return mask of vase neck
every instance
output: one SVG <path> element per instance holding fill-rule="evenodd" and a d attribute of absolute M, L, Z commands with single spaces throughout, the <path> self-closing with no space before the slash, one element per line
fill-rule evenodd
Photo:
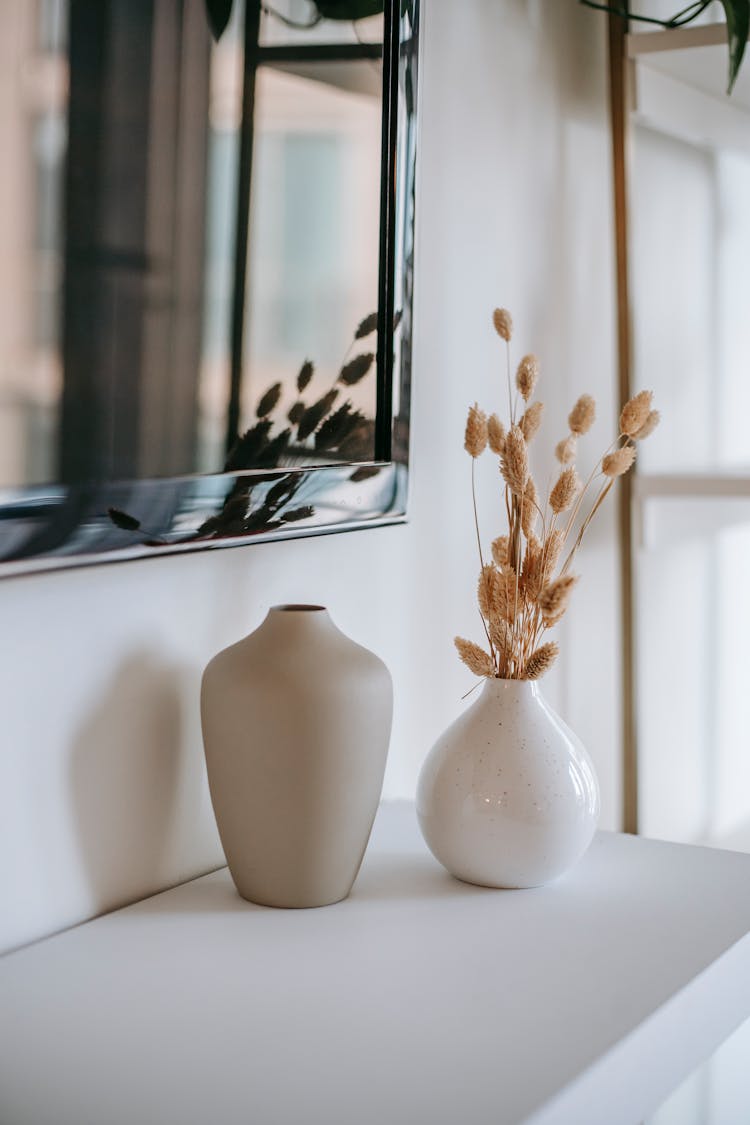
<path fill-rule="evenodd" d="M 487 677 L 482 692 L 482 698 L 490 700 L 501 699 L 510 703 L 518 703 L 537 698 L 540 693 L 538 684 L 534 681 L 524 680 L 493 678 Z"/>
<path fill-rule="evenodd" d="M 339 632 L 325 607 L 317 605 L 297 604 L 271 606 L 258 631 L 267 636 L 296 643 L 328 634 Z"/>

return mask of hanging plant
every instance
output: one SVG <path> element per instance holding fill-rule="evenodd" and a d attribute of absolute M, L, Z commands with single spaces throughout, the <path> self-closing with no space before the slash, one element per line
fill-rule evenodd
<path fill-rule="evenodd" d="M 750 30 L 750 0 L 720 0 L 725 12 L 728 39 L 729 59 L 727 95 L 731 93 L 741 66 Z M 664 19 L 642 15 L 630 10 L 628 0 L 620 3 L 601 3 L 596 0 L 579 0 L 586 6 L 621 16 L 626 19 L 655 24 L 667 29 L 672 29 L 684 26 L 692 22 L 708 8 L 712 0 L 696 0 L 670 18 Z"/>

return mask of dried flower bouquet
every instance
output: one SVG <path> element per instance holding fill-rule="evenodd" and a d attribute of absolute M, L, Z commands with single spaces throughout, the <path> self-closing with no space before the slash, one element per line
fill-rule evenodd
<path fill-rule="evenodd" d="M 506 309 L 495 309 L 492 324 L 506 347 L 509 427 L 507 431 L 496 412 L 488 417 L 476 404 L 469 409 L 464 444 L 472 459 L 472 496 L 481 570 L 478 583 L 478 604 L 488 647 L 456 636 L 455 645 L 462 660 L 476 676 L 535 681 L 549 669 L 558 655 L 558 643 L 543 638 L 564 616 L 577 578 L 569 570 L 590 524 L 616 480 L 630 469 L 636 458 L 636 443 L 649 436 L 659 423 L 659 412 L 652 408 L 652 391 L 641 391 L 626 403 L 620 414 L 619 433 L 583 484 L 576 469 L 577 440 L 589 431 L 595 419 L 595 400 L 585 393 L 576 402 L 568 417 L 569 432 L 554 447 L 560 470 L 545 499 L 540 496 L 529 467 L 528 447 L 540 427 L 544 403 L 532 400 L 539 375 L 539 365 L 535 355 L 525 355 L 517 366 L 514 395 L 511 374 L 510 345 L 513 319 Z M 508 531 L 491 542 L 491 562 L 484 559 L 476 507 L 475 462 L 488 448 L 499 459 Z M 519 418 L 519 395 L 524 407 Z"/>

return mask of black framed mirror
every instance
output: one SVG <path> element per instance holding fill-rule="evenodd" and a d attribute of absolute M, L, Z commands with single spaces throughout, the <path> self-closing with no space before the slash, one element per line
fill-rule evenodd
<path fill-rule="evenodd" d="M 41 0 L 0 15 L 17 24 L 0 30 L 22 63 L 0 106 L 0 146 L 11 185 L 0 231 L 6 266 L 1 289 L 8 315 L 0 321 L 0 575 L 374 526 L 406 518 L 411 364 L 419 0 L 84 0 Z"/>

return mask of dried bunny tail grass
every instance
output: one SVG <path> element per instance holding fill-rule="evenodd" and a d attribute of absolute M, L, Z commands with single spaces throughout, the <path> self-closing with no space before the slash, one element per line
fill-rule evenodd
<path fill-rule="evenodd" d="M 500 536 L 493 540 L 491 546 L 492 557 L 498 567 L 502 567 L 508 563 L 509 536 Z"/>
<path fill-rule="evenodd" d="M 548 642 L 536 649 L 525 665 L 521 678 L 527 680 L 535 680 L 541 677 L 554 663 L 559 652 L 559 647 L 556 642 Z"/>
<path fill-rule="evenodd" d="M 477 599 L 481 615 L 487 621 L 496 609 L 499 595 L 500 581 L 500 574 L 497 568 L 492 564 L 487 564 L 482 567 L 479 577 L 477 588 Z"/>
<path fill-rule="evenodd" d="M 520 428 L 515 424 L 508 432 L 501 461 L 501 472 L 504 479 L 513 494 L 520 498 L 523 494 L 529 477 L 528 458 L 526 443 Z"/>
<path fill-rule="evenodd" d="M 536 356 L 532 354 L 523 356 L 518 366 L 516 376 L 516 384 L 517 388 L 525 402 L 528 402 L 533 392 L 539 377 L 539 364 Z"/>
<path fill-rule="evenodd" d="M 513 623 L 520 609 L 518 595 L 518 578 L 513 567 L 505 564 L 502 568 L 500 575 L 500 581 L 489 624 L 500 620 L 504 620 L 509 623 Z"/>
<path fill-rule="evenodd" d="M 636 455 L 636 448 L 632 445 L 625 445 L 604 457 L 602 461 L 602 472 L 607 476 L 612 478 L 620 476 L 626 473 L 634 463 Z"/>
<path fill-rule="evenodd" d="M 515 615 L 516 591 L 517 581 L 515 571 L 511 566 L 503 565 L 502 571 L 490 563 L 483 567 L 478 580 L 477 597 L 480 612 L 485 620 L 493 621 L 503 618 L 511 622 Z"/>
<path fill-rule="evenodd" d="M 512 337 L 513 323 L 511 315 L 507 309 L 501 308 L 496 308 L 493 312 L 493 325 L 498 335 L 508 343 Z"/>
<path fill-rule="evenodd" d="M 497 618 L 490 623 L 489 628 L 489 635 L 492 644 L 498 651 L 504 657 L 512 653 L 514 645 L 514 637 L 509 623 L 503 618 Z"/>
<path fill-rule="evenodd" d="M 556 515 L 570 508 L 580 489 L 580 480 L 574 465 L 569 465 L 562 470 L 550 494 L 549 501 L 550 507 Z"/>
<path fill-rule="evenodd" d="M 561 529 L 553 529 L 546 538 L 543 549 L 544 581 L 547 582 L 554 572 L 560 559 L 565 540 L 565 532 Z"/>
<path fill-rule="evenodd" d="M 577 576 L 565 575 L 552 582 L 543 589 L 539 596 L 538 601 L 544 623 L 548 628 L 557 623 L 565 613 L 574 587 L 578 580 Z"/>
<path fill-rule="evenodd" d="M 636 432 L 632 434 L 632 438 L 637 441 L 643 440 L 651 435 L 657 427 L 660 421 L 661 416 L 659 410 L 651 410 L 645 422 Z"/>
<path fill-rule="evenodd" d="M 572 432 L 568 437 L 558 442 L 555 448 L 555 457 L 561 464 L 566 465 L 572 463 L 575 459 L 577 452 L 577 436 Z"/>
<path fill-rule="evenodd" d="M 531 601 L 535 601 L 544 584 L 543 569 L 543 545 L 537 536 L 532 534 L 528 539 L 521 575 L 521 583 L 524 593 Z"/>
<path fill-rule="evenodd" d="M 620 433 L 628 436 L 632 436 L 645 425 L 651 410 L 651 404 L 653 396 L 653 391 L 641 391 L 627 402 L 622 409 L 619 422 Z"/>
<path fill-rule="evenodd" d="M 524 536 L 528 539 L 534 532 L 536 524 L 538 512 L 538 495 L 535 483 L 530 475 L 524 492 L 521 507 L 521 525 Z"/>
<path fill-rule="evenodd" d="M 489 418 L 487 423 L 488 441 L 491 450 L 498 455 L 502 455 L 505 443 L 505 430 L 503 425 L 497 414 L 493 413 Z"/>
<path fill-rule="evenodd" d="M 464 449 L 474 458 L 478 457 L 485 450 L 488 440 L 488 427 L 485 413 L 479 409 L 476 403 L 469 410 L 465 432 Z"/>
<path fill-rule="evenodd" d="M 495 675 L 495 668 L 491 656 L 478 645 L 458 636 L 453 639 L 460 658 L 467 667 L 476 675 L 486 677 L 491 677 Z"/>
<path fill-rule="evenodd" d="M 531 441 L 539 429 L 541 423 L 544 406 L 543 402 L 536 402 L 527 408 L 520 420 L 519 426 L 527 443 Z"/>
<path fill-rule="evenodd" d="M 589 394 L 583 394 L 578 399 L 568 417 L 569 428 L 573 434 L 582 435 L 588 432 L 595 420 L 596 414 L 596 407 L 595 400 Z"/>

